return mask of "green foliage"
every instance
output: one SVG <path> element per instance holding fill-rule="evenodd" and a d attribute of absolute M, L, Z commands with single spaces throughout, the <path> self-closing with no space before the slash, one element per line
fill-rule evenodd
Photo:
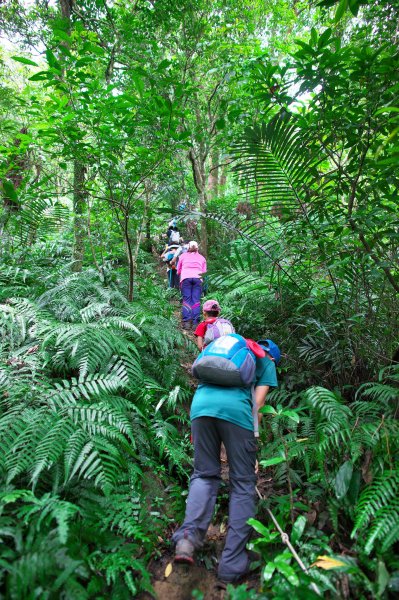
<path fill-rule="evenodd" d="M 370 41 L 370 24 L 365 22 L 343 39 L 330 28 L 320 33 L 313 29 L 307 42 L 301 40 L 292 61 L 279 67 L 266 58 L 254 62 L 250 86 L 260 108 L 260 117 L 246 129 L 235 145 L 236 169 L 242 189 L 241 201 L 246 201 L 246 212 L 235 211 L 212 212 L 209 216 L 236 236 L 241 236 L 246 243 L 233 239 L 217 257 L 217 272 L 211 276 L 211 284 L 223 289 L 232 316 L 238 319 L 245 313 L 245 333 L 262 336 L 267 328 L 271 337 L 289 342 L 287 367 L 301 372 L 308 384 L 318 384 L 314 369 L 322 371 L 329 387 L 362 383 L 375 375 L 381 365 L 387 364 L 396 350 L 397 341 L 386 325 L 390 320 L 397 321 L 397 255 L 395 251 L 396 178 L 391 161 L 396 152 L 385 107 L 394 104 L 395 83 L 388 73 L 397 60 L 397 51 L 375 40 Z M 241 309 L 234 314 L 235 304 Z M 389 138 L 388 146 L 382 141 Z"/>
<path fill-rule="evenodd" d="M 142 558 L 150 551 L 154 530 L 143 507 L 141 480 L 145 469 L 159 469 L 158 462 L 186 473 L 187 458 L 178 427 L 170 422 L 163 406 L 173 406 L 180 421 L 186 420 L 179 403 L 185 396 L 184 381 L 175 368 L 166 375 L 148 366 L 160 362 L 163 351 L 185 343 L 167 317 L 167 307 L 153 291 L 153 303 L 157 297 L 161 334 L 148 314 L 148 307 L 139 301 L 131 306 L 115 287 L 104 287 L 94 271 L 64 276 L 34 299 L 34 287 L 26 288 L 33 275 L 27 269 L 22 271 L 8 267 L 1 272 L 8 291 L 21 294 L 1 304 L 0 320 L 2 332 L 0 379 L 1 482 L 0 517 L 3 521 L 4 551 L 2 558 L 2 577 L 8 579 L 11 597 L 26 597 L 29 591 L 41 588 L 53 596 L 60 589 L 69 597 L 94 597 L 86 582 L 92 569 L 97 573 L 92 584 L 98 591 L 107 586 L 116 594 L 150 587 Z M 51 556 L 41 556 L 46 544 L 52 548 Z M 94 540 L 99 548 L 94 555 L 89 549 Z M 27 291 L 32 294 L 29 300 L 20 296 Z M 174 392 L 169 394 L 169 385 L 175 386 Z M 83 547 L 77 542 L 83 534 Z"/>
<path fill-rule="evenodd" d="M 348 531 L 352 530 L 352 538 L 356 539 L 355 548 L 360 554 L 359 565 L 351 564 L 346 567 L 353 576 L 353 589 L 366 589 L 375 591 L 382 584 L 378 576 L 376 582 L 369 580 L 362 569 L 369 569 L 361 556 L 375 553 L 384 560 L 392 550 L 398 538 L 398 508 L 397 504 L 398 476 L 394 466 L 398 458 L 398 428 L 395 416 L 398 396 L 391 395 L 392 381 L 396 381 L 397 367 L 380 372 L 380 382 L 365 384 L 358 392 L 355 400 L 348 404 L 340 395 L 322 387 L 312 387 L 298 394 L 282 390 L 272 392 L 268 399 L 271 405 L 263 409 L 269 433 L 263 433 L 268 442 L 262 448 L 260 465 L 273 468 L 275 486 L 284 490 L 287 486 L 290 491 L 289 497 L 271 496 L 269 505 L 282 523 L 287 523 L 293 515 L 304 510 L 311 516 L 313 506 L 322 506 L 318 519 L 328 518 L 330 531 L 348 543 Z M 265 557 L 267 576 L 276 577 L 277 573 L 273 557 L 266 552 Z M 276 537 L 270 530 L 265 538 L 264 524 L 258 523 L 253 526 L 263 536 L 256 544 L 261 544 L 263 538 L 271 544 Z M 291 409 L 282 410 L 282 406 L 295 406 L 295 415 L 299 415 L 299 421 L 284 417 L 284 413 L 291 414 Z M 298 520 L 292 529 L 292 540 L 298 543 Z M 317 556 L 314 547 L 305 564 L 315 561 Z M 328 555 L 332 552 L 330 547 L 323 549 L 322 555 Z M 316 583 L 329 586 L 328 578 Z M 304 552 L 300 541 L 301 557 Z M 387 580 L 384 585 L 388 585 L 389 576 L 387 571 Z"/>
<path fill-rule="evenodd" d="M 183 2 L 173 7 L 169 0 L 152 3 L 3 3 L 0 8 L 1 29 L 13 40 L 13 49 L 1 51 L 0 188 L 0 581 L 7 598 L 126 598 L 151 589 L 146 564 L 171 521 L 184 510 L 179 483 L 187 476 L 190 452 L 186 405 L 192 395 L 182 368 L 191 360 L 192 346 L 176 327 L 174 297 L 160 288 L 149 250 L 161 250 L 166 216 L 178 214 L 183 236 L 208 244 L 209 292 L 221 301 L 224 313 L 247 338 L 271 337 L 281 346 L 280 388 L 268 394 L 260 464 L 274 475 L 269 504 L 312 569 L 305 576 L 262 519 L 253 522 L 262 559 L 262 590 L 250 597 L 312 598 L 314 581 L 325 594 L 357 597 L 382 597 L 395 588 L 397 527 L 398 393 L 398 270 L 397 189 L 398 185 L 397 20 L 392 1 L 329 0 L 313 2 Z M 315 562 L 319 555 L 343 560 L 335 572 L 322 573 Z M 248 597 L 246 590 L 228 587 L 230 598 Z M 343 547 L 352 558 L 341 557 Z"/>
<path fill-rule="evenodd" d="M 360 497 L 356 510 L 356 515 L 355 526 L 352 533 L 352 537 L 360 530 L 367 530 L 365 548 L 366 555 L 370 553 L 376 543 L 380 541 L 382 551 L 388 550 L 399 538 L 399 506 L 398 501 L 399 473 L 396 471 L 385 471 L 380 475 L 370 485 L 365 488 Z"/>
<path fill-rule="evenodd" d="M 304 211 L 309 188 L 317 183 L 318 175 L 317 167 L 324 158 L 319 148 L 310 145 L 310 139 L 303 135 L 294 116 L 283 111 L 269 121 L 247 131 L 234 150 L 242 159 L 238 167 L 240 176 L 246 179 L 247 193 L 256 196 L 256 202 L 262 203 L 281 202 L 289 215 L 292 210 Z"/>
<path fill-rule="evenodd" d="M 317 590 L 321 593 L 334 591 L 333 578 L 324 575 L 314 570 L 304 573 L 295 561 L 292 553 L 288 550 L 281 551 L 278 541 L 279 534 L 273 530 L 273 525 L 265 525 L 258 521 L 253 519 L 251 524 L 259 535 L 250 546 L 261 554 L 264 564 L 261 577 L 263 590 L 266 594 L 273 593 L 273 597 L 282 597 L 289 592 L 300 598 L 315 598 L 319 597 Z M 299 516 L 292 528 L 291 540 L 300 553 L 302 561 L 309 565 L 315 560 L 318 554 L 330 553 L 327 536 L 306 527 L 306 518 Z"/>

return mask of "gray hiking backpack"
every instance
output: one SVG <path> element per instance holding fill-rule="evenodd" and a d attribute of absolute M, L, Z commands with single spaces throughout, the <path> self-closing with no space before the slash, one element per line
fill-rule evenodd
<path fill-rule="evenodd" d="M 180 241 L 180 235 L 179 231 L 172 230 L 170 236 L 170 243 L 177 243 L 177 245 Z"/>
<path fill-rule="evenodd" d="M 208 345 L 215 340 L 223 336 L 235 333 L 235 330 L 232 324 L 229 320 L 222 318 L 218 318 L 212 323 L 207 325 L 207 329 L 204 338 L 204 346 Z"/>

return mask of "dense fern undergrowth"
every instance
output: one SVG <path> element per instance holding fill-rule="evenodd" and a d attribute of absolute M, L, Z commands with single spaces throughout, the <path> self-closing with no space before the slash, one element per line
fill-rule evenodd
<path fill-rule="evenodd" d="M 151 588 L 148 561 L 159 554 L 159 543 L 181 517 L 185 502 L 181 495 L 191 468 L 187 408 L 192 392 L 181 365 L 193 348 L 177 327 L 169 294 L 156 275 L 151 256 L 140 252 L 136 299 L 130 304 L 123 295 L 125 269 L 110 269 L 106 280 L 91 268 L 72 274 L 64 256 L 38 245 L 27 262 L 8 260 L 0 267 L 1 335 L 0 497 L 1 583 L 10 598 L 128 598 Z M 298 333 L 295 344 L 288 334 L 296 315 L 282 317 L 273 305 L 274 320 L 261 308 L 257 287 L 246 281 L 231 287 L 216 274 L 209 285 L 223 299 L 226 311 L 245 335 L 275 335 L 286 351 L 280 371 L 280 387 L 268 395 L 259 459 L 262 471 L 273 478 L 273 493 L 260 503 L 253 547 L 261 554 L 262 590 L 253 598 L 280 597 L 310 598 L 316 593 L 308 587 L 313 580 L 321 592 L 336 597 L 344 594 L 359 598 L 378 597 L 397 587 L 399 563 L 394 550 L 399 537 L 398 396 L 399 368 L 393 362 L 377 373 L 368 368 L 369 380 L 359 385 L 359 373 L 351 379 L 336 348 L 323 348 L 330 360 L 319 360 L 317 370 Z M 309 575 L 302 573 L 290 553 L 284 550 L 263 509 L 270 507 L 297 546 L 306 565 L 313 565 Z M 333 571 L 321 569 L 320 557 L 335 562 Z"/>
<path fill-rule="evenodd" d="M 38 257 L 48 255 L 41 246 L 35 259 L 23 268 L 10 261 L 0 267 L 0 334 L 1 340 L 0 379 L 0 537 L 0 583 L 9 598 L 126 598 L 151 587 L 146 565 L 176 508 L 181 503 L 180 494 L 164 494 L 172 472 L 175 480 L 186 476 L 188 467 L 186 413 L 182 406 L 189 399 L 189 389 L 179 362 L 187 343 L 171 319 L 172 309 L 150 268 L 136 302 L 128 303 L 119 289 L 118 277 L 106 286 L 91 268 L 72 275 L 63 257 L 49 261 Z"/>
<path fill-rule="evenodd" d="M 262 493 L 251 543 L 259 553 L 257 589 L 228 588 L 228 600 L 308 599 L 323 596 L 330 600 L 389 600 L 399 593 L 399 342 L 398 165 L 399 145 L 397 2 L 390 0 L 320 0 L 128 1 L 0 1 L 0 597 L 6 600 L 127 599 L 150 589 L 153 559 L 170 555 L 169 535 L 182 518 L 191 462 L 188 410 L 193 389 L 185 371 L 197 348 L 177 328 L 177 290 L 166 290 L 149 248 L 162 252 L 169 219 L 175 219 L 185 240 L 197 240 L 208 261 L 207 286 L 239 333 L 249 338 L 273 338 L 282 349 L 278 388 L 267 396 L 258 455 Z M 280 539 L 265 508 L 271 509 L 309 570 L 304 573 Z M 225 524 L 228 494 L 222 488 L 214 524 Z M 207 552 L 197 558 L 213 570 Z"/>
<path fill-rule="evenodd" d="M 220 253 L 210 281 L 216 295 L 226 308 L 225 314 L 237 324 L 240 332 L 249 337 L 269 337 L 278 341 L 283 349 L 283 358 L 279 370 L 279 388 L 268 394 L 261 434 L 260 460 L 261 472 L 269 476 L 274 485 L 270 495 L 259 503 L 258 520 L 252 523 L 259 536 L 252 544 L 262 557 L 262 592 L 253 598 L 306 598 L 317 597 L 309 582 L 316 583 L 320 593 L 332 598 L 388 598 L 399 589 L 399 562 L 397 548 L 399 537 L 399 474 L 398 470 L 399 436 L 398 416 L 399 404 L 399 364 L 390 358 L 392 331 L 385 335 L 390 306 L 382 307 L 386 317 L 376 320 L 374 311 L 369 311 L 367 295 L 360 291 L 356 299 L 357 315 L 353 307 L 354 286 L 343 287 L 338 297 L 333 286 L 320 287 L 320 273 L 316 279 L 315 292 L 307 297 L 283 274 L 271 284 L 270 272 L 277 257 L 257 254 L 254 246 L 239 240 L 226 240 L 227 249 Z M 272 523 L 264 510 L 271 508 L 284 530 L 289 531 L 304 563 L 312 566 L 308 574 L 303 573 L 290 553 L 284 549 Z"/>

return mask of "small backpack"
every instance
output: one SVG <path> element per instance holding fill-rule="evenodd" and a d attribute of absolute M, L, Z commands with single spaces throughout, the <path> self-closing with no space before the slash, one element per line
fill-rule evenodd
<path fill-rule="evenodd" d="M 176 251 L 178 248 L 178 246 L 176 245 L 170 244 L 167 250 L 166 254 L 164 254 L 163 262 L 167 263 L 169 266 L 170 261 L 175 257 Z"/>
<path fill-rule="evenodd" d="M 250 387 L 254 380 L 256 368 L 256 359 L 255 355 L 249 348 L 245 339 L 237 333 L 231 333 L 218 338 L 207 346 L 199 355 L 193 364 L 192 371 L 193 375 L 202 382 L 210 384 L 228 387 Z"/>
<path fill-rule="evenodd" d="M 212 323 L 208 324 L 204 338 L 204 346 L 208 345 L 215 340 L 221 337 L 236 332 L 232 324 L 229 320 L 222 318 L 218 318 Z"/>
<path fill-rule="evenodd" d="M 177 231 L 172 230 L 170 236 L 170 243 L 179 243 L 180 239 L 180 233 Z"/>

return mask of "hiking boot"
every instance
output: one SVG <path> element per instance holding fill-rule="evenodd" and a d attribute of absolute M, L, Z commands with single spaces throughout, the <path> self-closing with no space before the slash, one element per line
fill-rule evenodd
<path fill-rule="evenodd" d="M 194 549 L 195 551 L 194 545 L 191 541 L 185 538 L 181 538 L 177 543 L 175 549 L 175 556 L 174 561 L 180 563 L 184 563 L 194 565 Z"/>
<path fill-rule="evenodd" d="M 227 579 L 218 577 L 216 585 L 216 587 L 222 590 L 226 590 L 226 589 L 229 584 L 233 585 L 237 585 L 243 583 L 245 579 L 249 574 L 250 573 L 244 573 L 244 574 L 237 576 L 236 576 L 231 579 Z"/>
<path fill-rule="evenodd" d="M 247 567 L 243 573 L 239 574 L 234 574 L 230 575 L 226 573 L 222 575 L 218 573 L 218 582 L 227 586 L 229 584 L 238 584 L 243 582 L 246 578 L 251 573 L 250 562 L 248 561 Z"/>

